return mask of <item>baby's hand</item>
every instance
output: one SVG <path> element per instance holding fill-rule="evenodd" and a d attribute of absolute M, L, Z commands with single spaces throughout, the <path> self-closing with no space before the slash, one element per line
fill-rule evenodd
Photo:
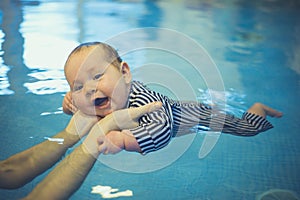
<path fill-rule="evenodd" d="M 107 135 L 102 134 L 97 138 L 98 148 L 98 152 L 104 154 L 115 154 L 123 150 L 124 149 L 123 144 L 124 146 L 122 137 L 119 137 L 120 134 L 123 134 L 119 131 L 112 131 Z"/>
<path fill-rule="evenodd" d="M 64 114 L 65 113 L 71 115 L 77 112 L 78 109 L 77 108 L 74 104 L 73 106 L 72 99 L 72 94 L 71 92 L 67 92 L 63 100 L 63 104 L 62 105 Z"/>

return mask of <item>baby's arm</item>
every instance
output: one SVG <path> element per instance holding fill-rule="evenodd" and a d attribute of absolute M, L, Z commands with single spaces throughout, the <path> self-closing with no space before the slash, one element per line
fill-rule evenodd
<path fill-rule="evenodd" d="M 106 138 L 110 141 L 113 146 L 110 148 L 106 149 L 104 152 L 104 154 L 110 153 L 109 154 L 119 153 L 117 152 L 124 150 L 128 151 L 141 152 L 141 150 L 137 141 L 130 131 L 131 130 L 123 130 L 121 131 L 110 131 L 106 136 Z M 102 139 L 98 139 L 98 143 L 100 143 L 101 145 Z M 104 150 L 100 149 L 98 150 L 103 152 L 103 151 Z"/>

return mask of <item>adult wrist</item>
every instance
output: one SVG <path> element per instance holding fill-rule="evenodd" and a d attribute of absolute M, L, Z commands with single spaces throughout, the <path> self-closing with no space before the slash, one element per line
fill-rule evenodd
<path fill-rule="evenodd" d="M 58 134 L 51 138 L 57 139 L 55 138 L 60 139 L 63 141 L 60 143 L 67 147 L 69 148 L 71 147 L 78 142 L 81 138 L 77 135 L 71 134 L 69 133 L 65 130 L 63 131 L 62 132 Z"/>
<path fill-rule="evenodd" d="M 82 152 L 87 155 L 92 156 L 95 158 L 97 158 L 99 156 L 100 152 L 98 150 L 89 148 L 87 145 L 83 144 L 81 144 L 80 147 Z"/>
<path fill-rule="evenodd" d="M 80 111 L 79 111 L 75 113 L 71 119 L 65 130 L 68 134 L 73 135 L 78 135 L 79 137 L 83 137 L 97 121 L 97 117 L 95 116 L 89 116 L 84 114 Z"/>

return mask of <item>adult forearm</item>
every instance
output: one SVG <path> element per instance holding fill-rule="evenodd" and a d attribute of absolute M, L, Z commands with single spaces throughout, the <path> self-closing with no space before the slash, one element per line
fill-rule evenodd
<path fill-rule="evenodd" d="M 35 188 L 25 199 L 45 199 L 43 200 L 52 199 L 67 199 L 80 187 L 96 160 L 96 157 L 89 154 L 87 150 L 84 150 L 85 147 L 82 145 L 80 145 L 55 168 L 42 182 L 38 184 Z"/>
<path fill-rule="evenodd" d="M 0 162 L 0 188 L 14 189 L 20 187 L 34 179 L 34 178 L 48 169 L 58 162 L 65 153 L 67 149 L 71 147 L 80 140 L 78 136 L 69 134 L 63 131 L 53 137 L 54 138 L 59 138 L 63 140 L 63 143 L 61 144 L 57 142 L 48 140 L 37 145 L 20 153 L 16 154 L 5 160 Z"/>

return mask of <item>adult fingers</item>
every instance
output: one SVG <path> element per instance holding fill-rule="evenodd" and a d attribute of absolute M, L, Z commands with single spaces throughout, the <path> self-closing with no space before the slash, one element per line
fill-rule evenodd
<path fill-rule="evenodd" d="M 85 135 L 93 126 L 98 120 L 96 116 L 90 116 L 86 115 L 80 111 L 77 111 L 72 117 L 69 123 L 66 128 L 66 132 L 67 132 L 71 134 L 75 134 L 81 137 Z"/>
<path fill-rule="evenodd" d="M 106 135 L 102 135 L 102 134 L 97 138 L 98 148 L 98 152 L 101 154 L 108 154 L 109 150 L 108 143 L 107 145 L 107 140 L 105 136 Z"/>
<path fill-rule="evenodd" d="M 161 102 L 154 102 L 143 106 L 135 108 L 131 108 L 114 111 L 114 112 L 108 115 L 101 120 L 99 122 L 104 129 L 105 129 L 104 133 L 106 134 L 108 131 L 113 130 L 120 130 L 132 128 L 138 126 L 138 119 L 142 116 L 147 113 L 152 112 L 161 108 L 162 104 Z"/>
<path fill-rule="evenodd" d="M 79 110 L 77 108 L 73 103 L 73 101 L 71 92 L 68 92 L 65 97 L 66 99 L 66 101 L 68 108 L 71 112 L 75 113 Z"/>
<path fill-rule="evenodd" d="M 137 126 L 138 126 L 138 120 L 139 118 L 147 113 L 152 112 L 160 108 L 161 108 L 162 104 L 161 102 L 154 102 L 143 106 L 135 108 L 130 108 L 116 111 L 112 113 L 111 117 L 113 118 L 113 122 L 110 123 L 112 127 L 109 129 L 112 130 L 115 128 L 122 129 L 126 129 L 133 128 Z M 108 120 L 111 118 L 107 117 L 105 118 Z"/>
<path fill-rule="evenodd" d="M 77 107 L 72 104 L 69 104 L 69 110 L 74 113 L 76 113 L 78 111 Z"/>
<path fill-rule="evenodd" d="M 131 118 L 135 120 L 139 118 L 145 114 L 155 111 L 161 108 L 162 107 L 162 103 L 160 102 L 154 102 L 147 104 L 143 106 L 134 108 L 128 109 L 129 114 L 131 117 Z"/>
<path fill-rule="evenodd" d="M 64 109 L 65 109 L 67 110 L 63 112 L 66 112 L 68 114 L 76 113 L 78 110 L 77 108 L 73 103 L 72 97 L 70 92 L 66 93 L 66 94 L 63 101 L 63 105 L 62 105 Z"/>
<path fill-rule="evenodd" d="M 103 142 L 103 144 L 99 145 L 98 150 L 98 152 L 103 154 L 107 154 L 107 144 L 106 146 Z"/>

